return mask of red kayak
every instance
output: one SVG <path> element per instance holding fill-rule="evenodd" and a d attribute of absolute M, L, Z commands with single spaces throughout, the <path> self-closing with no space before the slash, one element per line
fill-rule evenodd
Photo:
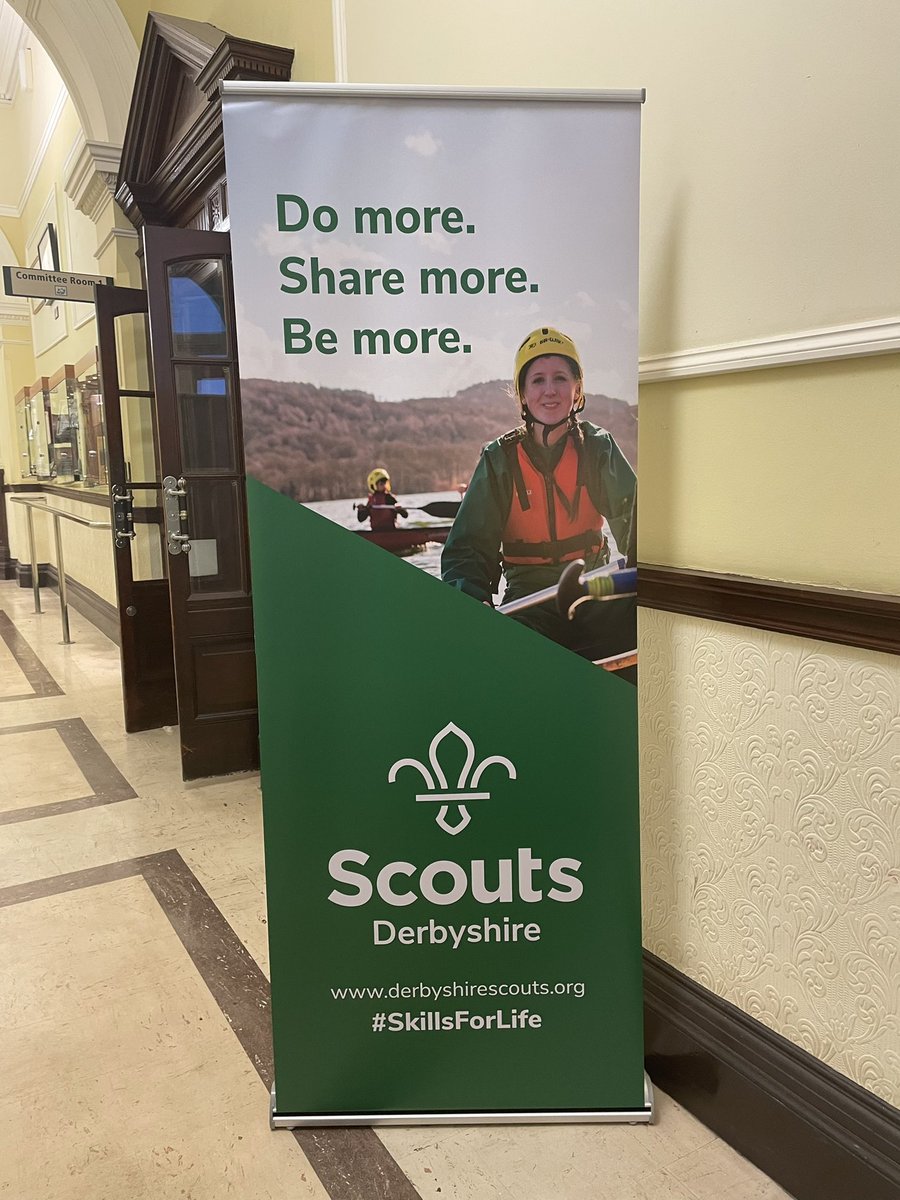
<path fill-rule="evenodd" d="M 430 542 L 437 543 L 444 543 L 452 526 L 453 525 L 427 526 L 398 528 L 379 530 L 364 529 L 352 531 L 362 538 L 396 554 L 408 553 L 425 545 Z"/>

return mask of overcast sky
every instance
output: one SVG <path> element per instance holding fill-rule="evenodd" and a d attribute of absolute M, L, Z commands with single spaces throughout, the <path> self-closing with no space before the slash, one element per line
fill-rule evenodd
<path fill-rule="evenodd" d="M 224 119 L 241 375 L 365 390 L 384 400 L 447 395 L 476 382 L 511 378 L 515 349 L 530 330 L 547 323 L 572 335 L 582 355 L 587 390 L 637 402 L 637 335 L 639 106 L 553 101 L 505 101 L 284 97 L 226 97 Z M 404 275 L 405 293 L 389 296 L 377 282 L 372 296 L 287 294 L 279 265 L 286 256 L 304 257 L 309 280 L 313 257 L 330 269 L 398 268 Z M 353 355 L 354 328 L 415 328 L 455 328 L 471 353 Z M 359 234 L 354 229 L 355 206 L 458 209 L 474 232 Z M 501 284 L 496 294 L 422 296 L 419 271 L 429 267 L 524 269 L 527 290 L 513 295 Z M 336 230 L 278 231 L 276 194 L 303 196 L 311 209 L 324 204 L 337 212 Z M 338 333 L 338 354 L 284 354 L 284 317 L 300 318 Z"/>

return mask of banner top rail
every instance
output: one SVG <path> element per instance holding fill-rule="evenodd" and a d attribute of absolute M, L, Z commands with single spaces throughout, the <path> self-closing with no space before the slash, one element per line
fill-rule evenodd
<path fill-rule="evenodd" d="M 487 87 L 483 88 L 451 85 L 391 85 L 369 84 L 232 81 L 221 81 L 220 88 L 225 97 L 300 96 L 311 98 L 331 97 L 388 99 L 543 100 L 620 104 L 625 103 L 645 103 L 647 89 L 617 90 L 589 89 L 558 89 Z"/>

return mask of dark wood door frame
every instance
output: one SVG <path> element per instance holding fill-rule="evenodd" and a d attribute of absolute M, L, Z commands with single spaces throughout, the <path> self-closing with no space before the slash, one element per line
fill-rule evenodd
<path fill-rule="evenodd" d="M 129 733 L 177 723 L 174 661 L 168 584 L 166 579 L 134 579 L 131 540 L 114 527 L 112 533 L 119 622 L 125 727 Z M 96 289 L 96 314 L 98 341 L 98 360 L 105 411 L 110 492 L 120 489 L 130 495 L 121 412 L 121 397 L 137 393 L 120 388 L 120 367 L 116 345 L 115 320 L 123 316 L 142 315 L 146 321 L 148 306 L 147 294 L 142 290 L 99 285 Z M 134 510 L 146 514 L 153 510 Z M 152 399 L 150 392 L 140 394 Z"/>
<path fill-rule="evenodd" d="M 228 215 L 220 82 L 227 79 L 288 81 L 295 51 L 236 38 L 210 24 L 152 12 L 147 18 L 117 181 L 116 200 L 137 230 L 149 225 L 181 230 L 212 231 L 227 227 Z M 246 648 L 252 649 L 249 596 L 202 604 L 190 596 L 189 570 L 183 555 L 170 559 L 172 627 L 178 654 L 184 772 L 187 778 L 251 768 L 257 761 L 255 710 L 246 712 Z M 144 273 L 159 343 L 151 347 L 155 372 L 165 386 L 164 415 L 157 411 L 157 426 L 166 430 L 174 412 L 172 361 L 162 330 L 168 326 L 166 273 L 144 263 Z M 222 649 L 222 666 L 230 656 L 233 694 L 244 694 L 237 709 L 229 708 L 229 692 L 219 694 L 221 712 L 209 712 L 208 698 L 197 694 L 197 682 L 215 657 L 216 638 L 233 639 L 228 650 Z M 164 445 L 163 471 L 174 470 L 181 459 L 176 437 Z M 227 307 L 234 332 L 229 261 Z M 234 721 L 230 733 L 223 733 L 223 717 L 230 712 Z M 245 523 L 242 478 L 240 522 Z"/>
<path fill-rule="evenodd" d="M 169 585 L 183 772 L 185 779 L 255 769 L 259 762 L 255 664 L 238 369 L 229 240 L 228 234 L 144 225 L 144 260 L 150 298 L 150 323 L 162 474 L 177 481 L 171 497 L 181 510 L 177 535 L 190 538 L 190 553 L 176 551 L 169 556 Z M 191 330 L 177 331 L 179 307 L 176 284 L 191 288 Z M 221 332 L 198 331 L 210 314 Z M 217 287 L 205 294 L 201 286 L 205 273 L 215 280 Z M 200 306 L 200 321 L 194 322 L 194 309 Z"/>

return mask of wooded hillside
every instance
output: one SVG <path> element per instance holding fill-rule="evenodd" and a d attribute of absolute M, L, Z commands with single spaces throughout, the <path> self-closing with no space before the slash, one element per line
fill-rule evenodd
<path fill-rule="evenodd" d="M 248 379 L 241 382 L 246 472 L 273 488 L 303 502 L 364 496 L 366 476 L 374 465 L 384 465 L 391 473 L 393 490 L 400 495 L 451 489 L 469 480 L 483 445 L 517 424 L 517 410 L 506 383 L 498 381 L 476 385 L 450 397 L 413 399 L 394 403 L 378 402 L 369 393 L 321 388 L 307 384 Z M 637 462 L 637 409 L 623 401 L 588 395 L 584 417 L 610 431 L 631 463 Z"/>

